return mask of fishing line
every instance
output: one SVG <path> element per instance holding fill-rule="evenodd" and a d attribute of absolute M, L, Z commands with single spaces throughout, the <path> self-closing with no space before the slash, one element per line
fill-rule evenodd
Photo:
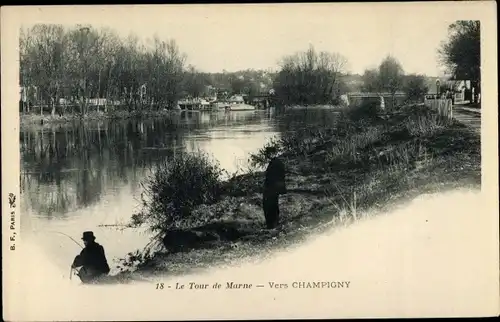
<path fill-rule="evenodd" d="M 45 231 L 43 232 L 52 233 L 57 233 L 65 236 L 69 238 L 75 243 L 83 249 L 84 247 L 79 243 L 72 237 L 62 232 L 56 231 Z M 75 270 L 71 265 L 70 270 L 70 272 L 69 277 L 71 281 L 72 279 L 73 271 Z"/>
<path fill-rule="evenodd" d="M 84 247 L 73 238 L 70 236 L 64 233 L 57 231 L 43 231 L 45 232 L 49 232 L 61 234 L 69 238 L 79 246 L 83 249 Z"/>

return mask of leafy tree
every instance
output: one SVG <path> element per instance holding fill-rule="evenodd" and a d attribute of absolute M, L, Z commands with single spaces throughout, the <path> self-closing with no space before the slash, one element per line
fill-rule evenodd
<path fill-rule="evenodd" d="M 362 76 L 363 85 L 362 86 L 362 90 L 366 92 L 379 92 L 380 90 L 379 77 L 378 70 L 376 69 L 371 69 L 369 70 L 365 70 L 364 74 Z"/>
<path fill-rule="evenodd" d="M 406 93 L 407 97 L 410 101 L 419 102 L 422 100 L 423 96 L 427 93 L 428 89 L 425 76 L 421 75 L 411 74 L 404 77 L 403 91 Z"/>
<path fill-rule="evenodd" d="M 242 94 L 245 92 L 245 88 L 247 84 L 244 77 L 235 75 L 231 77 L 229 81 L 230 82 L 231 90 L 233 94 Z"/>
<path fill-rule="evenodd" d="M 441 62 L 447 69 L 454 79 L 461 80 L 470 80 L 473 87 L 480 93 L 480 21 L 457 21 L 449 26 L 449 36 L 447 41 L 443 43 L 438 51 Z"/>
<path fill-rule="evenodd" d="M 392 106 L 394 106 L 396 92 L 403 88 L 404 78 L 404 72 L 400 63 L 392 56 L 387 56 L 381 63 L 377 69 L 366 70 L 362 76 L 363 82 L 362 90 L 368 92 L 373 92 L 380 93 L 385 92 L 390 94 L 392 98 Z"/>
<path fill-rule="evenodd" d="M 394 101 L 395 93 L 402 88 L 403 82 L 404 73 L 401 65 L 394 57 L 388 56 L 382 62 L 379 67 L 379 80 L 380 88 L 385 91 L 390 93 L 392 97 L 393 105 L 394 107 Z"/>

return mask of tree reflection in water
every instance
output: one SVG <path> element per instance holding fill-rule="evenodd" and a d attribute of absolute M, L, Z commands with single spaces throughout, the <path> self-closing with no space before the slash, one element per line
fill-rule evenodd
<path fill-rule="evenodd" d="M 167 118 L 116 120 L 68 124 L 34 129 L 25 129 L 20 132 L 21 171 L 20 177 L 21 191 L 21 207 L 37 215 L 49 218 L 66 216 L 73 211 L 99 203 L 104 194 L 112 193 L 126 185 L 130 186 L 132 194 L 140 194 L 140 184 L 151 167 L 164 159 L 174 158 L 178 149 L 191 151 L 201 145 L 193 144 L 197 140 L 225 140 L 229 134 L 223 132 L 230 128 L 235 128 L 246 135 L 253 135 L 248 130 L 265 124 L 272 126 L 274 132 L 282 133 L 302 127 L 307 123 L 309 127 L 316 123 L 334 122 L 335 116 L 329 111 L 294 110 L 281 113 L 265 111 L 234 112 L 228 113 L 180 112 Z M 216 136 L 207 136 L 207 128 L 218 127 Z"/>
<path fill-rule="evenodd" d="M 67 213 L 99 202 L 104 193 L 130 184 L 133 192 L 140 188 L 140 183 L 150 168 L 159 162 L 174 157 L 176 150 L 186 148 L 186 136 L 226 122 L 235 123 L 255 123 L 261 116 L 257 113 L 239 113 L 228 116 L 222 113 L 181 112 L 168 118 L 152 119 L 132 119 L 128 120 L 91 122 L 86 123 L 80 122 L 70 125 L 45 127 L 36 129 L 25 129 L 20 132 L 21 170 L 20 179 L 22 199 L 20 207 L 26 207 L 39 216 L 63 216 Z"/>

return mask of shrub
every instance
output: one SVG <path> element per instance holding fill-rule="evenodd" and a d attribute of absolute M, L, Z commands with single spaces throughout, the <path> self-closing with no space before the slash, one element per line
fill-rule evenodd
<path fill-rule="evenodd" d="M 358 105 L 351 106 L 347 108 L 343 109 L 343 114 L 346 119 L 356 122 L 361 121 L 376 121 L 380 119 L 379 115 L 381 111 L 379 105 L 376 101 L 369 100 L 365 101 Z"/>
<path fill-rule="evenodd" d="M 263 148 L 262 148 L 256 153 L 250 155 L 250 165 L 253 167 L 262 167 L 266 165 L 270 160 L 278 155 L 283 152 L 283 149 L 281 139 L 274 138 L 265 144 Z"/>
<path fill-rule="evenodd" d="M 307 157 L 325 144 L 331 142 L 337 134 L 337 129 L 333 126 L 327 127 L 323 125 L 300 129 L 295 131 L 290 131 L 283 133 L 281 139 L 274 138 L 256 153 L 251 155 L 250 159 L 252 166 L 259 166 L 263 167 L 267 165 L 270 160 L 274 157 L 279 156 L 286 158 L 293 156 L 294 157 Z"/>
<path fill-rule="evenodd" d="M 192 215 L 192 209 L 201 204 L 212 204 L 221 199 L 222 183 L 221 177 L 224 171 L 205 154 L 198 152 L 193 154 L 182 153 L 170 161 L 160 164 L 146 180 L 143 184 L 144 191 L 142 196 L 143 208 L 141 212 L 132 217 L 135 224 L 148 222 L 152 231 L 165 231 L 178 225 L 181 221 Z"/>
<path fill-rule="evenodd" d="M 251 172 L 239 175 L 234 175 L 230 179 L 223 183 L 223 194 L 229 196 L 248 196 L 253 194 L 262 192 L 263 175 L 258 172 L 251 171 Z"/>
<path fill-rule="evenodd" d="M 425 76 L 421 75 L 412 74 L 406 76 L 404 82 L 403 86 L 403 90 L 406 94 L 409 101 L 412 102 L 422 102 L 424 96 L 428 91 L 428 87 L 426 83 Z"/>

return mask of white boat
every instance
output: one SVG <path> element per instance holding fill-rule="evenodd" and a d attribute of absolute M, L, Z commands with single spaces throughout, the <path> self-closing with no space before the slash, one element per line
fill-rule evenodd
<path fill-rule="evenodd" d="M 250 105 L 243 103 L 238 103 L 236 104 L 229 104 L 226 108 L 226 110 L 233 111 L 245 111 L 254 110 L 256 109 L 255 106 Z"/>
<path fill-rule="evenodd" d="M 210 102 L 204 99 L 200 98 L 196 98 L 192 99 L 186 99 L 180 100 L 178 101 L 178 105 L 181 109 L 186 110 L 208 110 L 210 107 Z"/>

